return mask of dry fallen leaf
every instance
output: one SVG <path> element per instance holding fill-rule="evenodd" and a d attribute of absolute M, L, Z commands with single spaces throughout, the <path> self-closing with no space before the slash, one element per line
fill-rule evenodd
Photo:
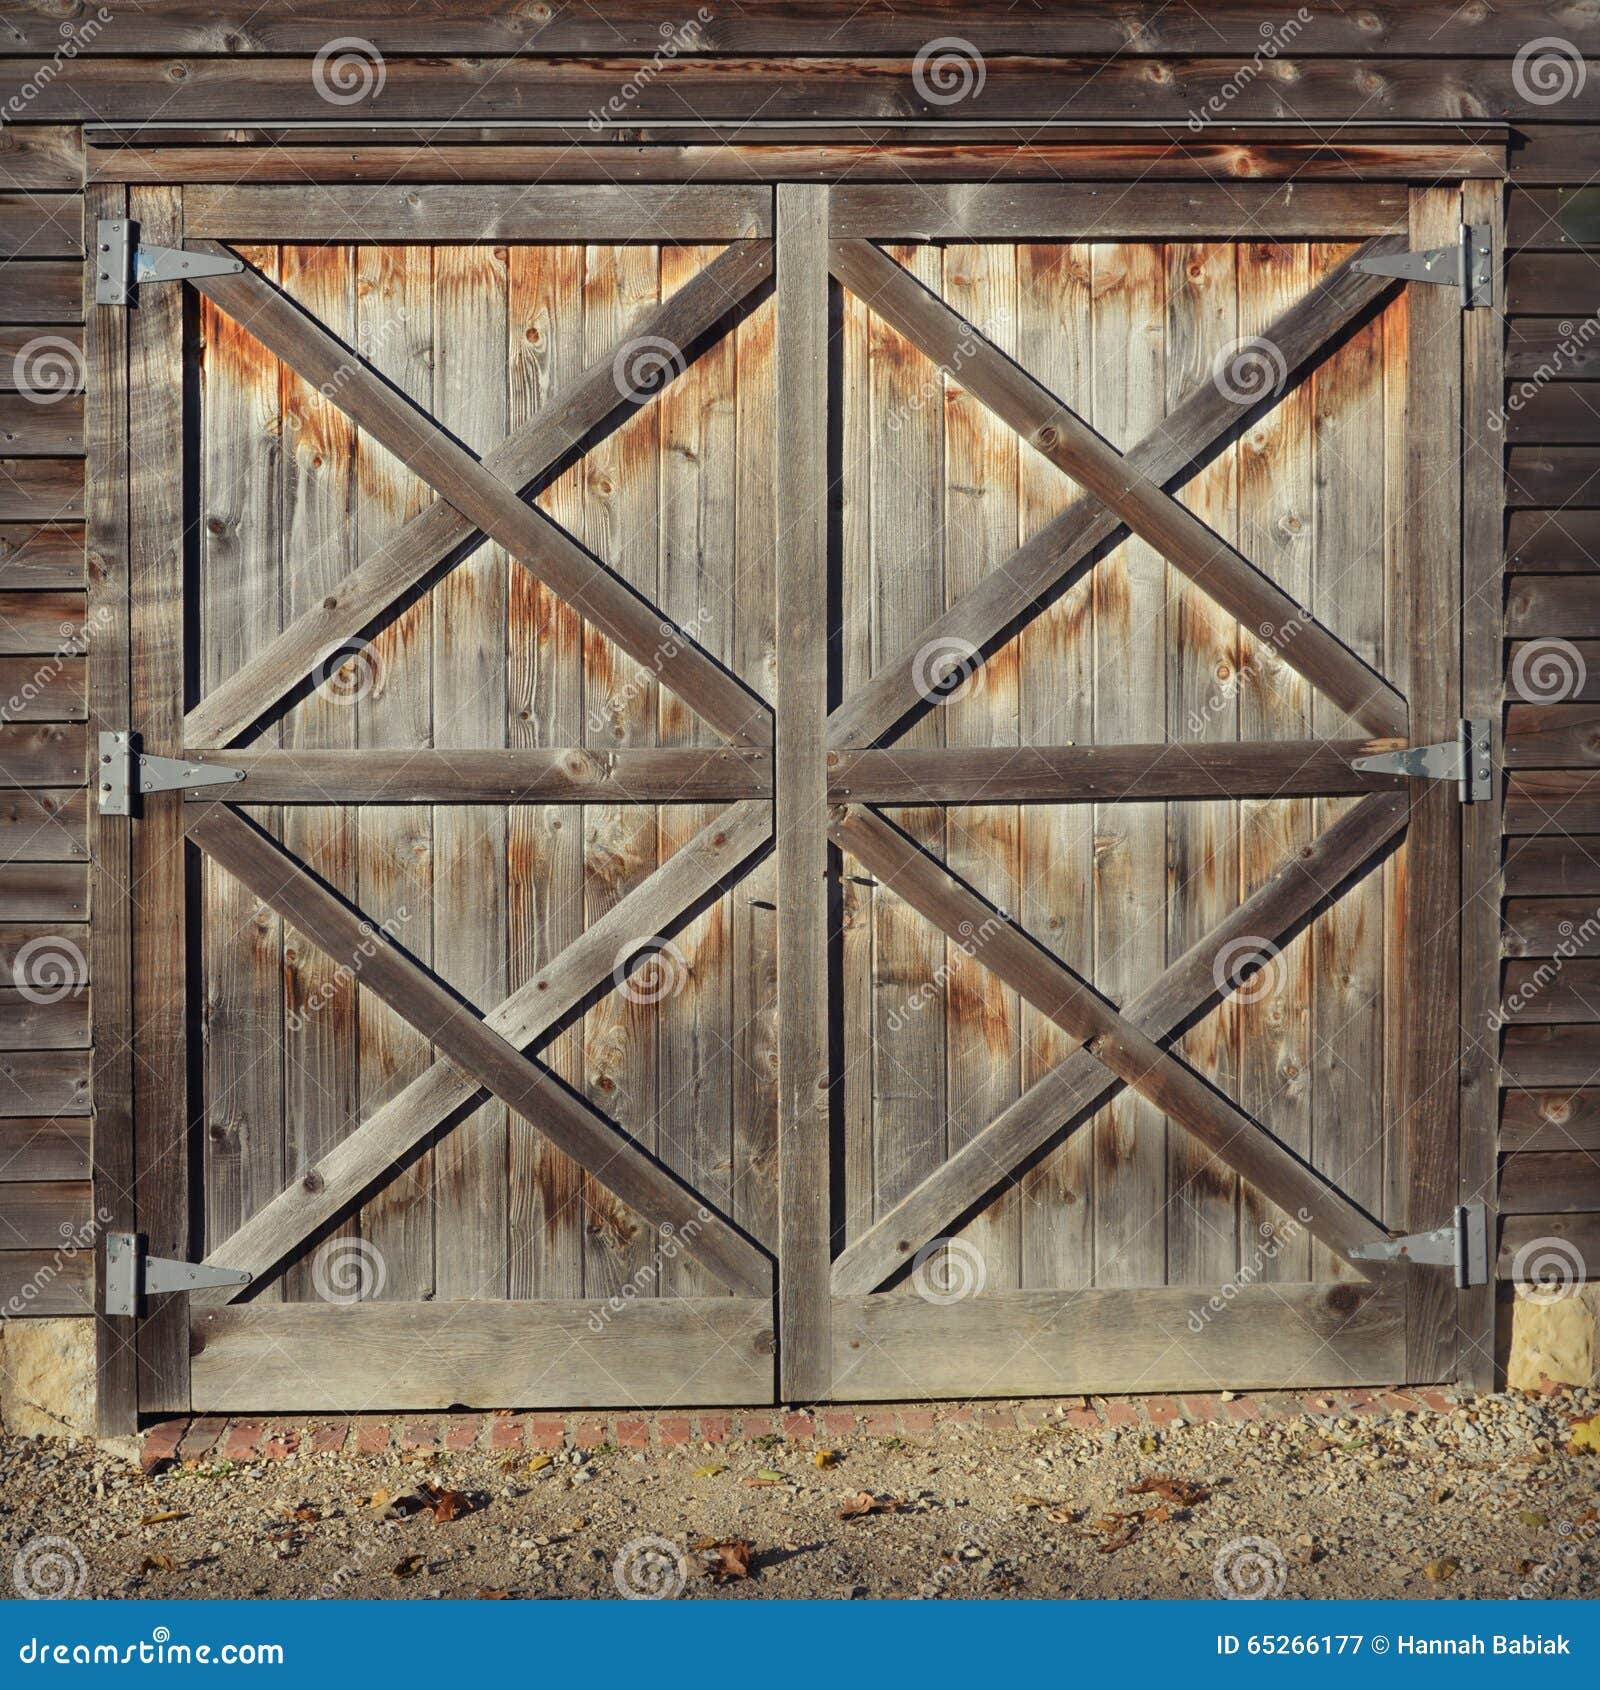
<path fill-rule="evenodd" d="M 1585 1420 L 1576 1421 L 1572 1424 L 1570 1447 L 1572 1452 L 1577 1453 L 1585 1451 L 1600 1455 L 1600 1413 Z"/>
<path fill-rule="evenodd" d="M 320 1512 L 306 1504 L 284 1510 L 284 1518 L 288 1521 L 306 1523 L 315 1523 L 321 1519 Z"/>
<path fill-rule="evenodd" d="M 814 1465 L 820 1469 L 826 1469 L 834 1467 L 837 1462 L 837 1456 L 835 1451 L 831 1449 L 818 1449 L 813 1456 Z"/>
<path fill-rule="evenodd" d="M 743 1539 L 702 1539 L 690 1547 L 705 1557 L 706 1571 L 713 1582 L 719 1584 L 748 1578 L 754 1554 L 752 1543 Z"/>
<path fill-rule="evenodd" d="M 424 1560 L 420 1554 L 412 1553 L 402 1558 L 393 1569 L 391 1576 L 397 1579 L 408 1579 L 416 1576 L 424 1570 Z"/>
<path fill-rule="evenodd" d="M 476 1600 L 510 1600 L 510 1594 L 508 1589 L 501 1588 L 479 1587 L 474 1594 Z"/>
<path fill-rule="evenodd" d="M 1519 1513 L 1519 1519 L 1522 1525 L 1531 1530 L 1542 1529 L 1548 1525 L 1548 1516 L 1544 1512 L 1536 1510 L 1524 1510 Z"/>
<path fill-rule="evenodd" d="M 858 1519 L 881 1513 L 892 1513 L 900 1510 L 905 1506 L 898 1497 L 875 1498 L 870 1492 L 860 1491 L 851 1496 L 838 1511 L 838 1518 L 843 1521 Z"/>
<path fill-rule="evenodd" d="M 172 1572 L 177 1570 L 177 1563 L 172 1555 L 163 1553 L 145 1555 L 142 1562 L 141 1572 Z"/>
<path fill-rule="evenodd" d="M 366 1505 L 371 1508 L 378 1509 L 387 1506 L 391 1499 L 389 1490 L 385 1487 L 378 1487 L 366 1500 Z"/>
<path fill-rule="evenodd" d="M 1424 1570 L 1427 1580 L 1437 1583 L 1448 1581 L 1459 1570 L 1460 1564 L 1456 1558 L 1447 1556 L 1428 1562 Z"/>
<path fill-rule="evenodd" d="M 553 1464 L 554 1458 L 549 1454 L 538 1454 L 529 1458 L 526 1470 L 531 1473 L 541 1471 Z"/>
<path fill-rule="evenodd" d="M 1207 1500 L 1212 1494 L 1210 1487 L 1191 1481 L 1161 1477 L 1152 1477 L 1129 1487 L 1129 1494 L 1152 1494 L 1160 1496 L 1167 1502 L 1182 1508 L 1189 1508 Z"/>
<path fill-rule="evenodd" d="M 190 1513 L 183 1510 L 166 1510 L 144 1516 L 141 1522 L 142 1527 L 146 1527 L 178 1521 L 188 1518 Z"/>
<path fill-rule="evenodd" d="M 720 1463 L 709 1463 L 695 1470 L 692 1476 L 696 1479 L 709 1478 L 718 1476 L 727 1470 L 726 1464 Z"/>
<path fill-rule="evenodd" d="M 463 1492 L 429 1483 L 422 1488 L 436 1520 L 442 1523 L 448 1523 L 474 1511 L 477 1505 L 472 1498 Z"/>

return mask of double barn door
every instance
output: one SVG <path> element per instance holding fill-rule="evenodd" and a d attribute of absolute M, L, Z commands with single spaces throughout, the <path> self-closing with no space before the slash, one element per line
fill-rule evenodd
<path fill-rule="evenodd" d="M 124 854 L 130 1002 L 101 992 L 101 1041 L 132 1028 L 126 1112 L 140 1225 L 152 1251 L 251 1273 L 249 1286 L 152 1298 L 134 1334 L 145 1411 L 726 1403 L 1373 1382 L 1453 1376 L 1466 1343 L 1446 1274 L 1351 1259 L 1392 1232 L 1446 1221 L 1457 1188 L 1459 814 L 1455 790 L 1353 769 L 1362 754 L 1453 735 L 1459 713 L 1461 303 L 1363 271 L 1354 257 L 1454 239 L 1460 192 L 1327 184 L 1088 188 L 1071 185 L 99 190 L 146 242 L 240 256 L 242 271 L 141 291 L 95 330 L 102 367 L 121 368 L 126 570 L 124 704 L 145 750 L 238 772 L 232 783 L 148 797 L 134 820 L 100 819 L 101 851 Z"/>

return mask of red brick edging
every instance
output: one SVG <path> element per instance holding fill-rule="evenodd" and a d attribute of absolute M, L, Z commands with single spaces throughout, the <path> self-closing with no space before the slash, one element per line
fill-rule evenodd
<path fill-rule="evenodd" d="M 813 1411 L 726 1411 L 559 1415 L 554 1413 L 322 1416 L 225 1419 L 213 1417 L 164 1421 L 146 1430 L 141 1441 L 141 1464 L 151 1473 L 176 1464 L 268 1460 L 332 1454 L 371 1456 L 422 1450 L 508 1454 L 573 1447 L 639 1450 L 774 1440 L 794 1442 L 925 1436 L 944 1426 L 1026 1431 L 1051 1422 L 1087 1432 L 1108 1429 L 1170 1429 L 1175 1422 L 1271 1420 L 1305 1414 L 1357 1418 L 1389 1413 L 1450 1412 L 1455 1405 L 1441 1390 L 1364 1390 L 1212 1396 L 1098 1398 L 973 1405 L 829 1407 Z"/>

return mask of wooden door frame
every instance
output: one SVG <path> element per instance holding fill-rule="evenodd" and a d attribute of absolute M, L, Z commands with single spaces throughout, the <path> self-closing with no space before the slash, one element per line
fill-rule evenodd
<path fill-rule="evenodd" d="M 151 828 L 152 809 L 140 823 L 94 816 L 96 1200 L 164 1254 L 187 1254 L 187 1073 L 170 1059 L 183 994 L 170 963 L 182 954 L 182 872 L 173 873 L 168 835 L 182 820 Z M 182 651 L 152 635 L 152 617 L 184 555 L 169 542 L 183 490 L 145 447 L 164 440 L 181 414 L 183 298 L 174 288 L 125 313 L 104 307 L 89 314 L 90 610 L 106 613 L 90 650 L 90 730 L 131 725 L 157 750 L 173 745 L 169 672 Z M 779 802 L 780 877 L 809 888 L 779 919 L 780 957 L 789 957 L 789 992 L 780 983 L 780 1177 L 793 1203 L 780 1202 L 779 1294 L 783 1397 L 798 1400 L 828 1396 L 834 1379 L 829 1278 L 827 1017 L 814 989 L 827 938 L 826 850 L 818 831 L 783 847 L 784 819 L 828 804 L 828 780 L 809 741 L 787 745 L 780 725 L 771 780 Z M 1469 702 L 1498 698 L 1499 620 L 1480 611 L 1499 579 L 1499 462 L 1488 475 L 1489 412 L 1499 403 L 1497 318 L 1467 324 L 1465 378 L 1455 383 L 1457 417 L 1478 463 L 1461 505 L 1466 540 L 1453 551 L 1457 594 L 1466 567 L 1470 614 L 1460 686 Z M 829 186 L 787 184 L 780 166 L 757 178 L 795 212 L 793 239 L 778 216 L 777 246 L 789 252 L 793 331 L 778 334 L 781 449 L 826 474 L 827 428 L 818 426 L 817 350 L 828 286 L 816 223 L 831 216 Z M 188 1321 L 182 1297 L 170 1297 L 136 1323 L 98 1318 L 100 1420 L 105 1430 L 129 1430 L 140 1412 L 187 1412 Z M 1452 958 L 1463 1001 L 1479 1006 L 1497 987 L 1496 873 L 1499 807 L 1497 802 L 1439 822 L 1477 892 Z M 1436 1225 L 1446 1186 L 1493 1204 L 1495 1057 L 1478 1042 L 1460 1060 L 1462 1103 L 1448 1112 L 1460 1157 L 1415 1193 L 1410 1225 Z M 184 193 L 159 181 L 159 147 L 129 155 L 107 151 L 91 175 L 90 215 L 128 214 L 165 245 L 189 239 Z M 1409 1367 L 1492 1379 L 1492 1287 L 1461 1294 L 1454 1312 L 1463 1341 L 1440 1346 L 1438 1294 L 1411 1298 Z M 1451 188 L 1499 226 L 1503 151 L 1476 142 L 1459 170 L 1446 173 L 1437 144 L 1362 137 L 1385 149 L 1382 182 L 1466 178 Z M 779 621 L 805 643 L 811 608 L 799 589 L 827 578 L 829 513 L 804 496 L 801 476 L 783 478 L 782 527 L 799 536 L 791 591 L 779 594 Z M 203 197 L 205 236 L 246 239 L 228 219 L 302 198 L 300 191 L 219 186 Z M 1053 202 L 1065 219 L 1084 203 L 1057 159 L 1011 212 L 1013 233 L 1039 233 L 1027 219 Z M 779 707 L 815 719 L 827 678 L 805 665 L 780 687 Z M 1144 149 L 1146 171 L 1156 179 L 1194 180 L 1194 159 L 1171 136 Z M 730 221 L 707 226 L 698 239 L 749 235 L 752 200 L 736 191 L 719 200 Z M 824 184 L 859 180 L 864 148 L 810 166 Z M 568 142 L 571 171 L 552 170 L 547 181 L 593 181 L 597 148 Z M 929 233 L 927 188 L 899 200 L 906 239 Z M 664 189 L 694 171 L 675 149 L 664 149 L 654 177 Z M 849 190 L 836 204 L 872 202 L 880 211 L 896 207 L 893 187 Z M 538 205 L 491 238 L 538 239 Z M 1123 238 L 1156 238 L 1144 201 L 1137 202 Z M 1246 185 L 1262 205 L 1292 203 L 1271 182 Z M 169 1053 L 167 1069 L 141 1069 L 150 1042 Z M 1099 139 L 1084 148 L 1086 182 L 1106 152 Z M 226 148 L 217 148 L 216 179 L 237 182 Z M 187 180 L 204 180 L 193 146 L 184 148 Z M 1282 238 L 1310 238 L 1301 222 L 1285 223 Z M 1429 566 L 1447 577 L 1452 558 L 1438 551 Z M 1436 1126 L 1412 1128 L 1413 1142 L 1427 1143 Z M 1118 155 L 1125 164 L 1144 144 L 1128 142 Z M 1427 1037 L 1441 1051 L 1446 1031 L 1435 1025 Z M 1307 165 L 1328 147 L 1307 145 Z M 1123 225 L 1099 224 L 1104 239 Z"/>

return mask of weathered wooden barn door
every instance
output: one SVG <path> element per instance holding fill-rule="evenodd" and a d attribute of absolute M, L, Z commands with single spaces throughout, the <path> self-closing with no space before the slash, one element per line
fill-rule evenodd
<path fill-rule="evenodd" d="M 768 1401 L 774 1392 L 770 869 L 771 413 L 770 189 L 593 189 L 408 195 L 401 217 L 357 190 L 330 224 L 310 229 L 294 192 L 133 192 L 140 241 L 245 261 L 188 289 L 144 287 L 129 318 L 138 401 L 130 441 L 136 585 L 134 653 L 144 750 L 239 774 L 237 782 L 145 799 L 135 964 L 161 980 L 170 1001 L 139 1130 L 171 1155 L 166 1215 L 144 1216 L 152 1250 L 252 1273 L 250 1286 L 153 1301 L 140 1341 L 145 1410 Z"/>
<path fill-rule="evenodd" d="M 1351 765 L 1387 747 L 1455 738 L 1459 701 L 1460 289 L 1398 284 L 1358 268 L 1357 257 L 1457 242 L 1462 202 L 1455 191 L 1138 186 L 842 187 L 830 196 L 827 261 L 840 289 L 841 700 L 827 718 L 834 843 L 842 854 L 843 1242 L 832 1263 L 831 1392 L 846 1399 L 1346 1383 L 1453 1376 L 1461 1343 L 1449 1270 L 1351 1261 L 1390 1232 L 1449 1224 L 1457 1197 L 1459 799 L 1454 784 L 1414 786 Z"/>
<path fill-rule="evenodd" d="M 744 1402 L 1382 1382 L 1452 1377 L 1470 1343 L 1447 1271 L 1353 1260 L 1391 1235 L 1445 1224 L 1458 1197 L 1460 817 L 1456 788 L 1353 767 L 1360 757 L 1453 737 L 1461 710 L 1461 299 L 1363 270 L 1362 260 L 1456 240 L 1459 191 L 1329 183 L 323 189 L 252 188 L 129 189 L 139 239 L 243 266 L 141 294 L 127 318 L 132 729 L 214 784 L 149 798 L 132 840 L 139 1217 L 154 1252 L 253 1274 L 250 1285 L 154 1299 L 138 1333 L 145 1411 Z"/>

